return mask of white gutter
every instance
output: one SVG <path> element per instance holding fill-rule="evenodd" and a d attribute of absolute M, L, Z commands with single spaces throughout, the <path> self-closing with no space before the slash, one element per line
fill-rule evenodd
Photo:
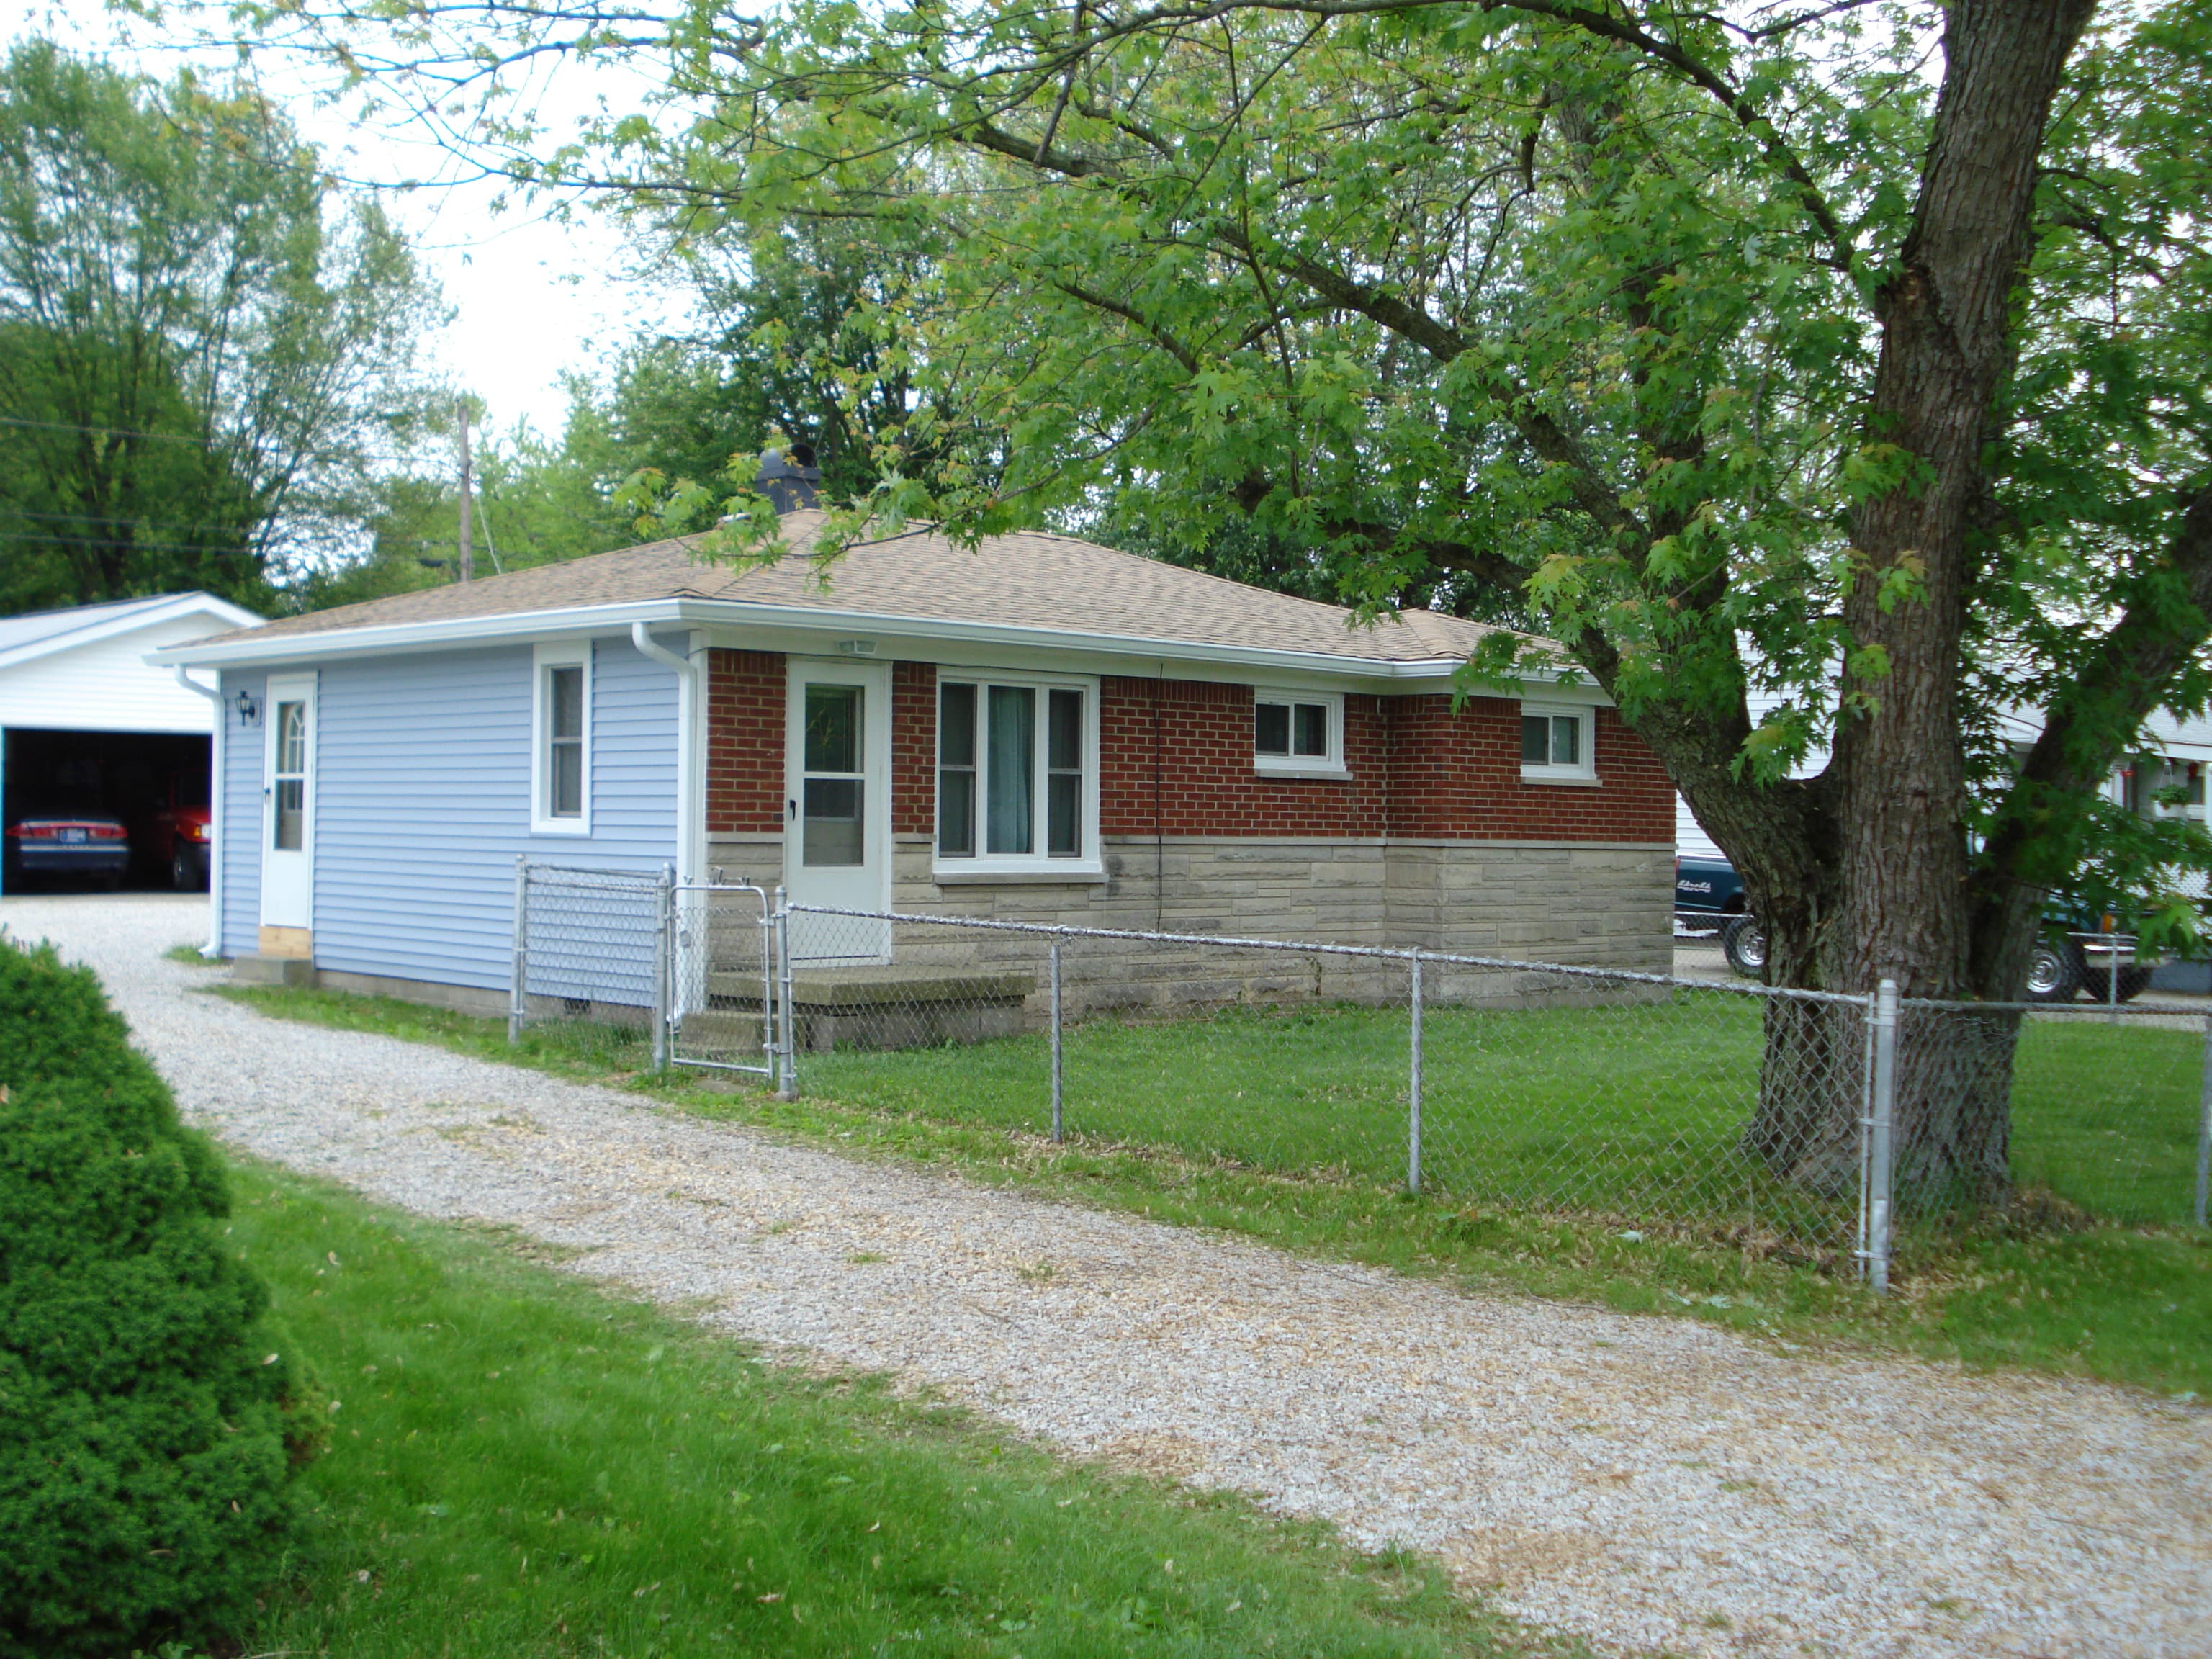
<path fill-rule="evenodd" d="M 1448 681 L 1464 659 L 1452 656 L 1411 659 L 1380 659 L 1338 653 L 1224 645 L 1170 639 L 743 602 L 668 598 L 650 601 L 240 639 L 220 644 L 186 643 L 149 653 L 147 660 L 166 665 L 240 665 L 335 656 L 447 648 L 502 640 L 543 639 L 627 628 L 634 633 L 641 623 L 690 623 L 723 628 L 750 627 L 848 636 L 858 631 L 890 635 L 903 639 L 992 645 L 1392 681 Z M 1551 684 L 1561 678 L 1556 670 L 1531 670 L 1517 677 L 1524 684 Z"/>
<path fill-rule="evenodd" d="M 638 620 L 630 626 L 630 641 L 641 654 L 670 668 L 678 677 L 677 842 L 678 880 L 686 883 L 697 882 L 702 872 L 698 867 L 704 848 L 704 781 L 700 770 L 701 746 L 695 739 L 699 728 L 700 667 L 690 656 L 670 651 L 652 639 L 648 623 Z"/>
<path fill-rule="evenodd" d="M 213 723 L 210 784 L 210 935 L 199 951 L 203 957 L 217 960 L 222 955 L 222 945 L 224 859 L 224 814 L 227 717 L 221 687 L 209 688 L 191 678 L 185 666 L 174 668 L 175 679 L 179 686 L 210 700 Z"/>

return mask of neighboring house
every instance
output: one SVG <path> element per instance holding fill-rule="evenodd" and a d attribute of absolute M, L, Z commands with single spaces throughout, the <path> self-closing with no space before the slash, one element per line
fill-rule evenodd
<path fill-rule="evenodd" d="M 156 661 L 219 670 L 228 735 L 219 807 L 225 838 L 218 939 L 225 953 L 309 957 L 325 980 L 484 1006 L 508 981 L 515 858 L 699 878 L 716 867 L 817 904 L 1081 924 L 1408 945 L 1662 970 L 1670 960 L 1672 793 L 1662 769 L 1594 689 L 1540 680 L 1453 708 L 1451 676 L 1486 629 L 1426 611 L 1355 628 L 1348 612 L 1052 534 L 991 537 L 972 553 L 922 531 L 852 547 L 821 580 L 804 556 L 742 569 L 696 562 L 684 542 L 665 542 L 289 619 L 157 653 Z M 821 522 L 810 508 L 786 516 L 786 541 L 804 550 Z"/>
<path fill-rule="evenodd" d="M 2206 779 L 2212 772 L 2212 717 L 2180 719 L 2161 709 L 2154 712 L 2142 723 L 2133 757 L 2113 769 L 2102 791 L 2107 799 L 2150 817 L 2206 821 Z M 1723 859 L 1726 856 L 1697 822 L 1686 799 L 1674 797 L 1676 847 L 1683 859 Z M 2041 732 L 2041 719 L 2035 710 L 2021 709 L 1999 715 L 1999 725 L 2015 752 L 2024 754 Z M 1813 777 L 1826 764 L 1827 754 L 1815 750 L 1793 775 Z M 2171 805 L 2156 799 L 2158 793 L 2172 787 L 2186 791 L 2186 801 Z M 1751 714 L 1755 722 L 1773 708 L 1776 699 L 1753 699 Z"/>
<path fill-rule="evenodd" d="M 114 814 L 132 828 L 134 837 L 177 787 L 204 798 L 210 766 L 211 685 L 196 696 L 169 669 L 149 666 L 144 657 L 157 648 L 222 630 L 248 630 L 259 623 L 252 613 L 204 592 L 195 592 L 0 618 L 0 810 L 12 824 L 22 812 L 64 802 Z"/>

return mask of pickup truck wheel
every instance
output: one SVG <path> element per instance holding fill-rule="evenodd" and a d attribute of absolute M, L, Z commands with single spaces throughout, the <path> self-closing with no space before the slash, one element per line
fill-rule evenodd
<path fill-rule="evenodd" d="M 170 865 L 170 879 L 173 889 L 179 891 L 191 891 L 195 885 L 191 861 L 186 850 L 181 845 L 173 851 Z"/>
<path fill-rule="evenodd" d="M 2060 1003 L 2074 1001 L 2083 983 L 2082 963 L 2073 947 L 2060 948 L 2039 942 L 2034 948 L 2030 962 L 2026 989 L 2027 1000 L 2033 1002 Z"/>
<path fill-rule="evenodd" d="M 1723 948 L 1731 969 L 1742 977 L 1762 979 L 1767 959 L 1766 940 L 1762 927 L 1754 917 L 1747 915 L 1733 918 L 1723 927 L 1721 936 Z"/>

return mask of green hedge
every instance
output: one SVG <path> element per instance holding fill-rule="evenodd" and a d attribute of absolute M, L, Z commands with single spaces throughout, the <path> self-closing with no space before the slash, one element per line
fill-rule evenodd
<path fill-rule="evenodd" d="M 128 1031 L 89 969 L 64 967 L 50 947 L 25 948 L 0 939 L 0 1656 L 125 1654 L 167 1640 L 208 1641 L 246 1613 L 278 1566 L 293 1525 L 285 1489 L 299 1437 L 287 1443 L 287 1405 L 301 1395 L 290 1359 L 264 1318 L 266 1291 L 224 1239 L 228 1202 L 222 1169 L 210 1142 L 181 1125 L 166 1085 L 128 1042 Z"/>

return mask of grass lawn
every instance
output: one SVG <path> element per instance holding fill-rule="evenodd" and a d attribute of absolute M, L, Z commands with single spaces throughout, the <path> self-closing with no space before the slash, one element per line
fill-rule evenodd
<path fill-rule="evenodd" d="M 2021 1173 L 2077 1204 L 2138 1218 L 2064 1231 L 1991 1231 L 1914 1242 L 1901 1295 L 1881 1302 L 1740 1218 L 1765 1191 L 1733 1150 L 1746 1073 L 1758 1055 L 1756 1017 L 1735 1000 L 1705 1000 L 1692 1024 L 1676 1006 L 1433 1016 L 1429 1023 L 1431 1170 L 1458 1190 L 1403 1197 L 1403 1023 L 1370 1010 L 1326 1008 L 1285 1015 L 1242 1013 L 1179 1026 L 1101 1022 L 1073 1027 L 1066 1048 L 1068 1145 L 1045 1140 L 1046 1048 L 1036 1037 L 933 1050 L 809 1056 L 798 1103 L 644 1073 L 643 1046 L 600 1034 L 583 1050 L 562 1026 L 532 1030 L 511 1050 L 501 1022 L 338 993 L 230 989 L 225 994 L 285 1017 L 386 1033 L 645 1092 L 680 1108 L 862 1153 L 944 1164 L 980 1181 L 1026 1182 L 1080 1200 L 1454 1279 L 1471 1288 L 1513 1288 L 1593 1300 L 1628 1311 L 1684 1312 L 1781 1339 L 1872 1342 L 1978 1363 L 2017 1364 L 2212 1395 L 2212 1237 L 2172 1223 L 2190 1178 L 2201 1037 L 2186 1031 L 2036 1024 L 2022 1046 L 2014 1127 Z M 1613 1193 L 1660 1192 L 1673 1161 L 1701 1160 L 1719 1207 L 1713 1219 L 1575 1217 L 1593 1154 L 1612 1160 Z M 1848 1218 L 1789 1194 L 1835 1249 Z"/>
<path fill-rule="evenodd" d="M 293 1576 L 242 1652 L 332 1654 L 352 1659 L 744 1654 L 869 1656 L 1529 1655 L 1566 1651 L 1470 1606 L 1422 1559 L 1358 1555 L 1321 1530 L 1266 1518 L 1244 1504 L 1054 1459 L 945 1410 L 896 1401 L 873 1379 L 812 1377 L 756 1363 L 736 1343 L 533 1264 L 520 1243 L 404 1217 L 265 1167 L 235 1168 L 234 1238 L 271 1286 L 277 1312 L 339 1406 L 331 1449 L 301 1477 L 306 1539 Z"/>

